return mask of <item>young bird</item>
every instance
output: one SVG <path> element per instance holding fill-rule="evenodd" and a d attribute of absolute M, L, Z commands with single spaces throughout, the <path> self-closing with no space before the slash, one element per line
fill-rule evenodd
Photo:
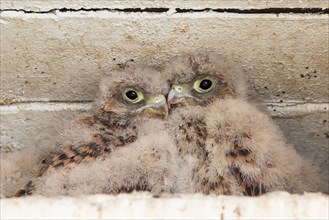
<path fill-rule="evenodd" d="M 68 131 L 68 135 L 74 133 L 75 139 L 71 144 L 51 153 L 38 164 L 37 172 L 33 173 L 34 178 L 23 187 L 14 192 L 13 196 L 20 196 L 28 194 L 55 195 L 62 194 L 66 195 L 84 193 L 110 193 L 129 192 L 133 190 L 145 190 L 157 193 L 168 191 L 173 191 L 174 170 L 177 170 L 175 159 L 175 145 L 166 132 L 162 119 L 167 116 L 168 110 L 165 95 L 169 90 L 169 86 L 160 82 L 161 78 L 157 70 L 147 67 L 132 66 L 122 70 L 113 71 L 101 82 L 99 98 L 95 102 L 95 106 L 90 116 L 79 118 L 78 123 L 72 126 L 72 131 Z M 2 183 L 2 189 L 9 191 L 13 188 L 8 186 L 14 182 L 10 180 L 7 185 Z M 1 177 L 8 179 L 12 178 L 9 168 Z M 1 164 L 8 168 L 12 162 L 4 159 Z M 16 158 L 17 163 L 25 162 Z M 25 154 L 20 154 L 23 159 Z"/>
<path fill-rule="evenodd" d="M 311 163 L 297 154 L 296 150 L 287 142 L 279 128 L 265 111 L 261 105 L 250 99 L 245 83 L 237 64 L 227 58 L 214 54 L 194 54 L 178 57 L 167 63 L 163 69 L 162 73 L 172 86 L 167 98 L 167 102 L 171 109 L 168 121 L 168 127 L 177 145 L 179 155 L 185 162 L 181 164 L 184 175 L 180 176 L 178 189 L 183 192 L 196 192 L 232 195 L 242 195 L 255 196 L 271 191 L 282 190 L 294 193 L 325 191 L 326 186 Z"/>

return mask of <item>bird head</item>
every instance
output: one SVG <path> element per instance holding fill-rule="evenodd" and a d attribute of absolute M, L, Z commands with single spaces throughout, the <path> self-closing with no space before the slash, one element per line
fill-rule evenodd
<path fill-rule="evenodd" d="M 111 71 L 109 77 L 104 78 L 100 85 L 100 107 L 103 112 L 118 116 L 130 117 L 166 118 L 168 114 L 168 108 L 166 98 L 163 94 L 167 94 L 169 90 L 169 86 L 161 82 L 160 72 L 153 68 L 141 66 L 131 66 L 123 70 Z"/>
<path fill-rule="evenodd" d="M 208 54 L 206 55 L 192 55 L 177 57 L 166 65 L 163 71 L 164 76 L 169 78 L 169 82 L 171 87 L 167 97 L 167 101 L 169 108 L 175 106 L 185 106 L 198 105 L 205 106 L 215 101 L 229 97 L 243 96 L 245 89 L 244 82 L 239 79 L 239 76 L 236 76 L 236 69 L 231 67 L 228 59 L 218 55 L 212 54 Z"/>
<path fill-rule="evenodd" d="M 110 112 L 114 113 L 118 115 L 138 115 L 151 118 L 158 118 L 158 117 L 162 118 L 168 116 L 168 108 L 165 95 L 159 94 L 154 95 L 146 92 L 139 88 L 135 86 L 131 86 L 129 87 L 124 87 L 120 89 L 118 93 L 117 93 L 112 97 L 104 103 L 103 110 L 106 112 Z"/>
<path fill-rule="evenodd" d="M 197 75 L 194 79 L 189 82 L 183 83 L 174 83 L 172 86 L 167 98 L 168 106 L 175 105 L 185 106 L 190 105 L 206 105 L 210 103 L 218 98 L 223 98 L 234 94 L 234 90 L 227 83 L 223 78 L 218 75 L 213 75 Z"/>

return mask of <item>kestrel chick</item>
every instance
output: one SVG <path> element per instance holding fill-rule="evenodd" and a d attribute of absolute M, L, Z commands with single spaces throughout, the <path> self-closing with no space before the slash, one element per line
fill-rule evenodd
<path fill-rule="evenodd" d="M 165 127 L 161 127 L 162 119 L 167 116 L 168 110 L 165 95 L 169 90 L 168 85 L 162 83 L 159 71 L 149 67 L 132 66 L 123 70 L 111 71 L 107 77 L 101 82 L 99 97 L 95 102 L 94 109 L 90 116 L 80 118 L 73 128 L 76 137 L 74 142 L 52 153 L 41 161 L 35 180 L 31 181 L 24 187 L 15 192 L 14 197 L 32 193 L 52 195 L 56 192 L 62 194 L 68 194 L 78 192 L 72 188 L 78 188 L 84 185 L 84 191 L 78 191 L 84 193 L 88 192 L 99 193 L 103 192 L 110 193 L 115 193 L 135 190 L 139 189 L 157 192 L 170 191 L 173 184 L 169 181 L 164 182 L 167 175 L 172 175 L 172 171 L 167 171 L 175 166 L 176 162 L 172 162 L 170 158 L 174 159 L 171 154 L 175 153 L 174 143 L 166 136 Z M 88 176 L 92 176 L 98 172 L 98 176 L 104 175 L 111 178 L 106 180 L 102 177 L 101 185 L 97 185 L 96 176 L 88 180 Z M 105 167 L 99 166 L 102 160 Z M 83 184 L 90 181 L 89 187 Z M 94 161 L 95 165 L 86 162 Z M 86 176 L 83 180 L 79 176 Z M 158 184 L 164 185 L 157 188 Z M 166 159 L 162 156 L 166 154 Z M 89 173 L 93 170 L 93 175 Z M 167 183 L 168 188 L 164 187 Z"/>
<path fill-rule="evenodd" d="M 168 95 L 168 103 L 171 107 L 168 126 L 177 144 L 179 156 L 185 160 L 184 171 L 187 175 L 181 177 L 180 183 L 181 191 L 223 194 L 248 195 L 253 196 L 276 190 L 283 190 L 293 193 L 301 193 L 305 191 L 314 192 L 324 190 L 325 185 L 321 180 L 314 166 L 299 155 L 291 145 L 287 142 L 279 128 L 266 112 L 262 111 L 259 104 L 249 100 L 248 90 L 237 65 L 225 57 L 213 54 L 198 54 L 178 57 L 167 63 L 162 72 L 163 76 L 171 83 L 171 90 Z"/>

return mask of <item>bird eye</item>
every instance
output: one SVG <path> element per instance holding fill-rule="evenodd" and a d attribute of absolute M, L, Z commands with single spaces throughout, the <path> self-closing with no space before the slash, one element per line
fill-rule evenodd
<path fill-rule="evenodd" d="M 201 89 L 205 90 L 209 89 L 212 85 L 212 82 L 210 80 L 206 79 L 202 80 L 199 86 Z"/>
<path fill-rule="evenodd" d="M 210 91 L 215 86 L 216 82 L 215 80 L 209 77 L 204 77 L 206 78 L 202 78 L 195 81 L 193 87 L 196 91 L 200 93 L 204 93 Z"/>
<path fill-rule="evenodd" d="M 130 90 L 126 92 L 126 95 L 129 99 L 134 100 L 137 98 L 138 98 L 138 96 L 136 92 L 131 90 Z"/>
<path fill-rule="evenodd" d="M 144 98 L 143 93 L 137 90 L 130 88 L 126 89 L 123 93 L 123 98 L 127 101 L 133 103 L 137 103 L 143 100 Z"/>

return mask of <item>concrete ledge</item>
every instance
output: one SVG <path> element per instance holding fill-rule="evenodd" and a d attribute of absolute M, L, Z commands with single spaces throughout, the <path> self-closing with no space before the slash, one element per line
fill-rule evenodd
<path fill-rule="evenodd" d="M 251 219 L 329 219 L 328 211 L 329 199 L 328 195 L 319 194 L 291 195 L 285 192 L 268 193 L 258 198 L 252 197 L 218 196 L 190 195 L 178 195 L 159 198 L 154 198 L 151 194 L 145 193 L 121 194 L 117 196 L 103 195 L 72 197 L 57 197 L 53 198 L 35 197 L 12 199 L 1 199 L 1 219 L 174 219 Z"/>

